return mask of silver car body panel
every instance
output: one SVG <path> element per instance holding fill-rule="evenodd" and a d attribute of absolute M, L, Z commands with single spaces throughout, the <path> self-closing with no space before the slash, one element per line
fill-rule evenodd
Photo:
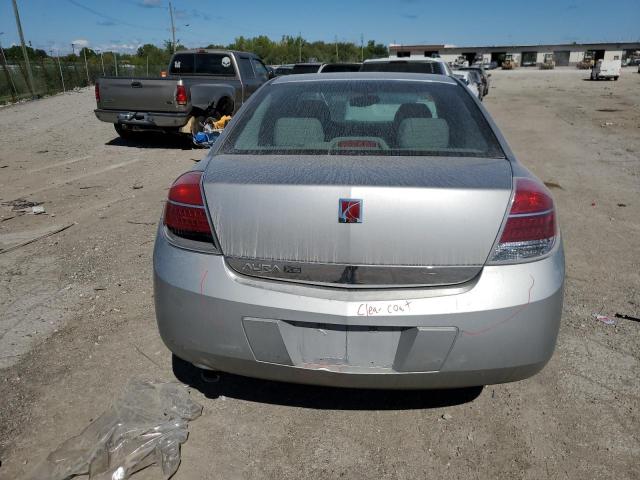
<path fill-rule="evenodd" d="M 160 228 L 154 251 L 154 275 L 156 314 L 160 333 L 166 345 L 178 356 L 201 367 L 268 379 L 346 387 L 381 388 L 445 388 L 515 381 L 533 375 L 545 365 L 553 353 L 562 309 L 564 262 L 561 241 L 557 242 L 551 255 L 539 261 L 516 265 L 485 266 L 479 277 L 462 286 L 443 288 L 376 290 L 341 290 L 250 278 L 230 269 L 222 256 L 197 253 L 171 246 Z"/>

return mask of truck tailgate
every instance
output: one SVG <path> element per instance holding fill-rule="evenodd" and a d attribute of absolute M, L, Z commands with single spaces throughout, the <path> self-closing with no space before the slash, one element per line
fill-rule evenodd
<path fill-rule="evenodd" d="M 182 112 L 186 110 L 187 106 L 175 104 L 176 87 L 178 80 L 169 78 L 121 78 L 103 78 L 99 79 L 100 91 L 100 101 L 97 108 L 141 112 Z"/>

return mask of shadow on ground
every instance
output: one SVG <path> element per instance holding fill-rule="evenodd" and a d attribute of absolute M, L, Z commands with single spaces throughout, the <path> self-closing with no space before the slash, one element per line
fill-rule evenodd
<path fill-rule="evenodd" d="M 215 374 L 201 370 L 173 356 L 173 372 L 178 380 L 198 390 L 208 398 L 214 399 L 223 396 L 248 401 L 271 404 L 328 410 L 399 410 L 441 408 L 471 402 L 481 394 L 483 387 L 443 390 L 381 390 L 349 389 L 302 385 L 256 379 L 223 373 Z"/>
<path fill-rule="evenodd" d="M 138 133 L 126 138 L 118 137 L 114 138 L 106 143 L 106 145 L 123 147 L 146 148 L 196 150 L 200 150 L 205 151 L 205 149 L 201 149 L 194 146 L 190 138 L 177 135 L 157 133 Z"/>

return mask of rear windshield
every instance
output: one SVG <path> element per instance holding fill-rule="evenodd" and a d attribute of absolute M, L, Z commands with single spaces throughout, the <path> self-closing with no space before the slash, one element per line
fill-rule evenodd
<path fill-rule="evenodd" d="M 221 148 L 224 153 L 243 154 L 416 155 L 447 155 L 481 157 L 505 157 L 485 118 L 466 89 L 460 85 L 423 81 L 342 80 L 308 81 L 268 84 L 252 97 Z"/>
<path fill-rule="evenodd" d="M 391 61 L 389 62 L 367 62 L 363 63 L 360 71 L 367 72 L 393 72 L 414 73 L 437 74 L 441 74 L 446 75 L 447 72 L 442 64 L 438 62 Z"/>
<path fill-rule="evenodd" d="M 317 64 L 297 64 L 293 66 L 291 74 L 298 74 L 317 73 L 321 65 Z"/>
<path fill-rule="evenodd" d="M 170 67 L 170 73 L 173 75 L 205 75 L 228 76 L 235 76 L 235 72 L 231 58 L 229 55 L 218 53 L 188 53 L 174 55 Z"/>
<path fill-rule="evenodd" d="M 322 69 L 321 73 L 327 73 L 348 72 L 355 72 L 360 70 L 361 66 L 360 64 L 326 64 Z"/>

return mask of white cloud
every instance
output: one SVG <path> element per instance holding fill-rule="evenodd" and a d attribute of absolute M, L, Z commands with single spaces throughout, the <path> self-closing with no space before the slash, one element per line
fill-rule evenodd
<path fill-rule="evenodd" d="M 89 41 L 85 39 L 77 39 L 70 42 L 72 43 L 77 47 L 81 48 L 88 47 L 89 45 Z"/>
<path fill-rule="evenodd" d="M 138 48 L 143 44 L 137 41 L 133 41 L 131 42 L 112 42 L 108 44 L 103 44 L 98 47 L 99 50 L 104 51 L 113 51 L 121 53 L 132 53 L 136 52 Z"/>
<path fill-rule="evenodd" d="M 157 7 L 161 6 L 162 2 L 162 0 L 142 0 L 141 5 L 145 7 Z"/>

